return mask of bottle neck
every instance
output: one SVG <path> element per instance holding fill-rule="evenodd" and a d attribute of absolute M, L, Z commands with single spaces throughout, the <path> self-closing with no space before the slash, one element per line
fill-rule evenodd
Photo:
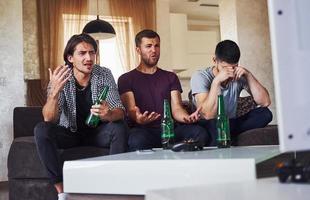
<path fill-rule="evenodd" d="M 109 87 L 108 86 L 104 86 L 104 87 L 98 98 L 99 103 L 104 100 L 106 99 L 108 93 Z"/>
<path fill-rule="evenodd" d="M 218 115 L 227 115 L 225 113 L 225 109 L 223 95 L 218 95 Z"/>
<path fill-rule="evenodd" d="M 169 100 L 164 99 L 164 118 L 173 118 L 171 116 L 171 112 L 170 105 L 168 101 Z"/>

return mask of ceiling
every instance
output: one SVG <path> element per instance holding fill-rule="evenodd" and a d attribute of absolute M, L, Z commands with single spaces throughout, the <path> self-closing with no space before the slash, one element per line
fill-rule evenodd
<path fill-rule="evenodd" d="M 219 0 L 170 0 L 170 12 L 173 13 L 183 13 L 187 14 L 188 19 L 193 20 L 200 20 L 215 21 L 219 21 L 219 7 L 218 9 Z M 199 6 L 202 4 L 206 4 L 208 6 Z M 218 5 L 216 6 L 211 6 L 213 5 Z"/>

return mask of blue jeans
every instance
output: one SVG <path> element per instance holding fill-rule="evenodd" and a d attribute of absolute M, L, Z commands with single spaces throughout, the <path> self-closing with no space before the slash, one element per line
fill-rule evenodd
<path fill-rule="evenodd" d="M 44 166 L 46 167 L 48 175 L 50 178 L 53 184 L 57 183 L 62 182 L 63 176 L 62 171 L 63 163 L 57 150 L 60 149 L 66 149 L 81 146 L 86 146 L 105 147 L 110 148 L 110 154 L 122 153 L 127 150 L 127 126 L 122 120 L 117 122 L 103 123 L 94 129 L 88 129 L 82 131 L 72 132 L 68 129 L 49 122 L 41 122 L 37 124 L 34 130 L 35 141 L 40 159 Z"/>
<path fill-rule="evenodd" d="M 129 130 L 129 137 L 128 141 L 129 151 L 132 151 L 144 149 L 158 148 L 162 147 L 161 140 L 161 128 L 159 127 L 154 128 L 138 127 L 134 127 Z M 198 125 L 192 124 L 178 124 L 175 128 L 175 136 L 176 134 L 175 142 L 180 142 L 184 140 L 193 139 L 194 141 L 198 141 L 200 145 L 204 146 L 206 141 L 208 140 L 207 137 L 208 136 L 206 130 L 202 127 Z"/>
<path fill-rule="evenodd" d="M 241 133 L 251 129 L 260 128 L 267 126 L 272 120 L 273 116 L 271 111 L 266 107 L 260 107 L 254 109 L 250 111 L 246 114 L 237 118 L 234 118 L 229 120 L 230 124 L 230 131 L 232 142 L 233 143 L 238 135 Z M 216 119 L 212 119 L 210 120 L 201 120 L 197 123 L 208 131 L 209 139 L 210 140 L 206 141 L 207 146 L 216 146 L 217 144 L 216 138 L 217 139 Z"/>

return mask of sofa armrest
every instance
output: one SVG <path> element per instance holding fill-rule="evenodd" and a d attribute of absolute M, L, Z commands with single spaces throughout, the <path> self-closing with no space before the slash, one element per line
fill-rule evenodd
<path fill-rule="evenodd" d="M 42 111 L 42 107 L 15 107 L 13 113 L 13 124 L 14 138 L 26 136 L 32 136 L 34 135 L 33 131 L 36 124 L 39 122 L 43 121 Z"/>

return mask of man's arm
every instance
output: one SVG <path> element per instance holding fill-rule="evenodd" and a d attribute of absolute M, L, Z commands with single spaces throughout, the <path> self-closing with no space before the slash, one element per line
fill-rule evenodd
<path fill-rule="evenodd" d="M 110 109 L 108 103 L 105 101 L 104 100 L 101 104 L 97 105 L 93 105 L 91 109 L 91 113 L 92 113 L 95 115 L 99 116 L 101 120 L 104 120 L 112 122 L 115 121 L 119 120 L 124 119 L 124 113 L 123 109 L 119 108 Z"/>
<path fill-rule="evenodd" d="M 59 116 L 59 107 L 58 102 L 60 93 L 62 90 L 65 84 L 69 79 L 71 77 L 71 73 L 68 73 L 72 70 L 67 66 L 63 66 L 61 65 L 56 68 L 54 72 L 52 72 L 50 68 L 49 71 L 50 80 L 48 94 L 47 100 L 44 106 L 43 107 L 42 113 L 43 115 L 44 121 L 51 122 L 55 122 L 58 120 Z"/>
<path fill-rule="evenodd" d="M 59 94 L 52 94 L 54 95 L 49 95 L 45 104 L 43 107 L 42 112 L 44 120 L 44 121 L 49 122 L 56 122 L 59 117 L 59 106 L 58 104 Z"/>
<path fill-rule="evenodd" d="M 199 118 L 199 110 L 201 109 L 197 109 L 193 114 L 189 115 L 185 109 L 183 108 L 181 96 L 180 92 L 178 90 L 174 90 L 172 91 L 171 92 L 171 108 L 173 117 L 176 121 L 184 123 L 192 123 L 196 122 Z"/>
<path fill-rule="evenodd" d="M 197 107 L 201 107 L 201 111 L 200 112 L 206 120 L 211 119 L 212 119 L 216 117 L 217 113 L 217 101 L 218 95 L 220 92 L 220 84 L 222 84 L 215 79 L 214 79 L 211 84 L 211 87 L 209 91 L 210 92 L 198 93 L 194 95 L 196 102 Z"/>
<path fill-rule="evenodd" d="M 105 80 L 105 84 L 109 86 L 109 91 L 107 95 L 107 98 L 98 105 L 93 105 L 90 110 L 94 115 L 99 116 L 101 120 L 108 121 L 112 122 L 124 119 L 125 111 L 125 109 L 121 101 L 117 86 L 115 82 L 114 78 L 110 69 L 105 68 L 106 75 Z"/>
<path fill-rule="evenodd" d="M 236 69 L 235 74 L 236 72 L 236 78 L 238 79 L 242 76 L 244 76 L 246 78 L 248 86 L 250 91 L 249 91 L 253 97 L 253 98 L 256 103 L 257 104 L 263 107 L 267 107 L 271 104 L 271 100 L 270 99 L 269 94 L 266 88 L 261 85 L 260 83 L 254 76 L 251 72 L 244 68 L 240 66 L 239 65 Z"/>
<path fill-rule="evenodd" d="M 194 93 L 194 95 L 196 102 L 198 108 L 201 107 L 201 113 L 205 119 L 213 119 L 216 117 L 217 111 L 217 98 L 220 93 L 220 90 L 221 84 L 226 82 L 230 79 L 234 79 L 234 68 L 230 66 L 226 66 L 228 67 L 223 68 L 214 78 L 213 80 L 207 80 L 202 76 L 199 73 L 192 77 L 192 81 L 191 82 L 192 86 L 199 88 L 199 90 L 204 92 L 200 92 Z M 208 85 L 206 85 L 206 82 L 210 82 L 208 81 L 213 81 Z"/>
<path fill-rule="evenodd" d="M 142 114 L 140 111 L 140 110 L 136 105 L 134 96 L 133 92 L 129 91 L 130 92 L 126 92 L 121 95 L 121 99 L 127 111 L 129 118 L 139 124 L 147 124 L 158 119 L 160 116 L 160 114 L 155 112 L 148 113 L 150 112 L 146 111 Z"/>
<path fill-rule="evenodd" d="M 131 120 L 136 121 L 136 110 L 135 108 L 136 106 L 134 97 L 133 92 L 129 91 L 131 92 L 127 92 L 121 95 L 121 100 L 126 109 L 127 112 L 130 119 L 133 119 Z"/>

